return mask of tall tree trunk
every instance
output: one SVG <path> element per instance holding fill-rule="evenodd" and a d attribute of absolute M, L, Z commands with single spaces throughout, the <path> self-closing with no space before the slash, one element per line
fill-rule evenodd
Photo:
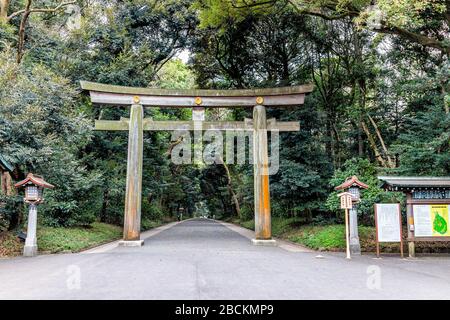
<path fill-rule="evenodd" d="M 24 207 L 23 203 L 21 203 L 16 207 L 15 205 L 13 211 L 10 217 L 9 216 L 8 226 L 8 230 L 11 231 L 16 229 L 21 223 L 23 219 L 23 213 Z M 11 196 L 13 195 L 15 191 L 12 186 L 12 180 L 10 175 L 9 172 L 6 172 L 5 182 L 6 184 L 6 194 L 7 196 Z"/>
<path fill-rule="evenodd" d="M 387 167 L 386 163 L 378 149 L 378 148 L 373 137 L 364 121 L 361 121 L 361 125 L 368 139 L 370 145 L 374 153 L 376 159 L 382 167 Z"/>
<path fill-rule="evenodd" d="M 307 224 L 308 223 L 312 223 L 313 218 L 312 215 L 312 210 L 309 208 L 307 208 L 306 211 L 306 216 L 305 216 Z"/>
<path fill-rule="evenodd" d="M 336 125 L 336 121 L 333 121 L 333 129 L 334 135 L 336 139 L 335 147 L 336 151 L 335 152 L 336 161 L 336 165 L 339 169 L 341 166 L 341 148 L 340 150 L 341 140 Z"/>
<path fill-rule="evenodd" d="M 228 166 L 222 158 L 222 163 L 225 169 L 227 176 L 227 187 L 232 198 L 234 204 L 235 210 L 239 219 L 241 219 L 241 211 L 238 197 L 234 190 L 233 189 L 232 183 L 232 179 L 230 171 Z"/>
<path fill-rule="evenodd" d="M 9 220 L 8 231 L 10 231 L 14 230 L 19 226 L 20 220 L 20 215 L 16 212 L 14 212 L 11 216 Z"/>
<path fill-rule="evenodd" d="M 9 172 L 6 172 L 4 173 L 5 177 L 5 193 L 8 197 L 9 196 L 13 195 L 13 189 L 12 180 L 11 176 Z"/>
<path fill-rule="evenodd" d="M 10 1 L 8 0 L 0 0 L 0 23 L 6 23 L 7 21 L 9 5 Z"/>
<path fill-rule="evenodd" d="M 363 130 L 361 124 L 361 118 L 360 116 L 360 120 L 357 126 L 357 130 L 358 148 L 358 153 L 359 157 L 362 157 L 364 154 L 364 146 L 362 136 L 362 132 Z"/>
<path fill-rule="evenodd" d="M 325 147 L 327 156 L 331 159 L 334 168 L 336 168 L 335 156 L 334 151 L 334 142 L 332 126 L 332 121 L 330 116 L 330 112 L 328 110 L 327 114 L 326 125 L 326 136 Z"/>
<path fill-rule="evenodd" d="M 389 155 L 388 151 L 383 138 L 382 137 L 381 133 L 377 125 L 373 119 L 369 114 L 368 117 L 371 123 L 375 130 L 377 136 L 379 140 L 386 158 L 387 159 L 387 163 L 390 169 L 395 167 L 395 163 L 394 162 Z"/>
<path fill-rule="evenodd" d="M 7 172 L 5 171 L 0 171 L 0 178 L 1 178 L 0 182 L 1 190 L 0 188 L 0 193 L 5 195 L 7 194 L 7 190 L 6 175 Z"/>
<path fill-rule="evenodd" d="M 15 191 L 13 187 L 13 182 L 10 173 L 6 171 L 2 171 L 4 172 L 0 172 L 0 186 L 1 184 L 0 194 L 2 194 L 6 196 L 11 196 L 15 194 Z M 16 229 L 18 225 L 22 222 L 23 216 L 21 208 L 16 208 L 16 209 L 9 218 L 8 225 L 8 230 L 12 230 Z"/>
<path fill-rule="evenodd" d="M 444 109 L 446 114 L 449 114 L 450 110 L 448 98 L 447 99 L 446 85 L 445 81 L 442 81 L 441 86 L 441 91 L 443 98 L 444 105 Z"/>
<path fill-rule="evenodd" d="M 106 222 L 107 220 L 107 209 L 109 202 L 109 190 L 110 189 L 106 188 L 103 193 L 103 198 L 101 211 L 100 216 L 100 221 L 102 222 Z"/>
<path fill-rule="evenodd" d="M 361 126 L 358 126 L 357 141 L 358 139 L 358 155 L 359 157 L 363 157 L 364 153 L 363 143 L 362 134 L 362 130 Z"/>
<path fill-rule="evenodd" d="M 32 0 L 28 0 L 21 21 L 19 28 L 18 39 L 17 59 L 17 63 L 20 64 L 22 60 L 24 52 L 25 36 L 25 32 L 26 26 L 29 16 L 31 12 L 30 10 L 31 8 Z"/>

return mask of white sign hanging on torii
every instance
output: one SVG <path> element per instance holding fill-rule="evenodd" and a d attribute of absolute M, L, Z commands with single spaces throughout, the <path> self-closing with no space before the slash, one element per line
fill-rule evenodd
<path fill-rule="evenodd" d="M 195 121 L 204 121 L 205 119 L 205 108 L 201 107 L 194 107 L 192 110 L 192 120 Z"/>

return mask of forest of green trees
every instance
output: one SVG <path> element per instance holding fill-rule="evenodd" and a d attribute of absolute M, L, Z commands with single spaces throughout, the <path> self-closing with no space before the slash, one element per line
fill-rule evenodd
<path fill-rule="evenodd" d="M 334 187 L 353 174 L 371 186 L 364 193 L 360 212 L 363 223 L 371 224 L 372 203 L 396 196 L 381 192 L 376 176 L 381 174 L 446 176 L 450 174 L 449 56 L 450 1 L 445 0 L 167 0 L 0 0 L 0 156 L 13 167 L 11 174 L 14 181 L 22 180 L 28 172 L 41 174 L 57 188 L 46 192 L 46 202 L 39 209 L 40 223 L 49 226 L 82 226 L 97 221 L 120 225 L 123 220 L 128 132 L 93 132 L 94 119 L 116 119 L 129 116 L 129 108 L 92 106 L 86 92 L 81 91 L 79 81 L 84 80 L 118 85 L 178 89 L 198 88 L 219 89 L 276 87 L 311 83 L 316 87 L 300 107 L 268 109 L 268 118 L 300 122 L 301 131 L 280 134 L 280 172 L 270 177 L 273 217 L 303 217 L 306 222 L 325 223 L 340 221 Z M 210 213 L 219 217 L 238 217 L 246 221 L 253 218 L 253 169 L 251 165 L 174 165 L 168 154 L 171 132 L 144 132 L 143 222 L 175 215 L 181 206 L 191 215 L 199 203 L 205 203 Z M 0 195 L 0 231 L 18 229 L 24 221 L 25 208 L 20 194 L 11 190 Z M 145 114 L 155 120 L 187 120 L 192 117 L 189 109 L 147 108 Z M 208 109 L 206 117 L 211 120 L 240 120 L 251 117 L 251 109 Z"/>

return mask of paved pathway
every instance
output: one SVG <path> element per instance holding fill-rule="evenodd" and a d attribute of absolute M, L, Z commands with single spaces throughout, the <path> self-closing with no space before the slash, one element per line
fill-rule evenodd
<path fill-rule="evenodd" d="M 419 298 L 448 299 L 450 295 L 450 257 L 403 259 L 396 257 L 386 257 L 380 260 L 369 256 L 363 256 L 347 261 L 342 254 L 321 254 L 324 258 L 317 258 L 318 253 L 305 250 L 284 244 L 280 247 L 256 247 L 249 242 L 247 231 L 205 219 L 193 219 L 148 233 L 143 248 L 118 247 L 114 244 L 79 254 L 46 255 L 33 258 L 17 258 L 0 260 L 0 299 L 237 299 L 412 299 Z"/>

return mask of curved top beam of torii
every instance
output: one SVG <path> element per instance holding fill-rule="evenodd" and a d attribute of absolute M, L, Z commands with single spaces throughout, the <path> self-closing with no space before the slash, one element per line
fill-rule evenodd
<path fill-rule="evenodd" d="M 309 84 L 298 86 L 257 89 L 212 90 L 197 89 L 187 90 L 177 90 L 146 88 L 130 87 L 104 84 L 84 81 L 80 81 L 81 89 L 90 91 L 91 101 L 94 103 L 120 106 L 125 105 L 140 104 L 144 106 L 155 107 L 252 107 L 256 105 L 262 105 L 275 107 L 300 105 L 304 103 L 305 94 L 312 92 L 314 86 Z"/>

